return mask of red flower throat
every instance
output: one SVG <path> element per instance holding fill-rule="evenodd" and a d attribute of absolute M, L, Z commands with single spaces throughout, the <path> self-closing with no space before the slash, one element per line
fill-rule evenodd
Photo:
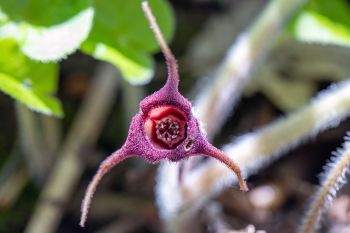
<path fill-rule="evenodd" d="M 158 91 L 142 100 L 140 104 L 140 112 L 135 115 L 132 120 L 127 138 L 123 146 L 108 157 L 102 162 L 96 174 L 88 187 L 82 203 L 82 212 L 80 226 L 84 227 L 93 195 L 100 180 L 109 170 L 126 158 L 133 156 L 137 156 L 142 158 L 151 163 L 157 163 L 164 158 L 173 161 L 178 161 L 196 155 L 204 155 L 212 157 L 218 160 L 226 165 L 236 173 L 241 191 L 248 191 L 248 187 L 242 177 L 240 169 L 228 156 L 207 141 L 203 133 L 200 129 L 198 120 L 193 115 L 191 111 L 192 107 L 190 102 L 181 95 L 178 90 L 178 84 L 179 80 L 177 63 L 174 57 L 166 43 L 147 2 L 143 2 L 142 7 L 165 57 L 167 62 L 168 76 L 166 84 Z"/>

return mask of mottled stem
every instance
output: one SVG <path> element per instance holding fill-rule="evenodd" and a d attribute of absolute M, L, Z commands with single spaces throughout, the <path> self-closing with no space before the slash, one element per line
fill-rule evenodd
<path fill-rule="evenodd" d="M 110 171 L 111 169 L 122 161 L 131 156 L 127 154 L 123 148 L 121 148 L 105 159 L 101 164 L 97 172 L 90 183 L 87 189 L 82 203 L 81 210 L 81 215 L 80 226 L 84 228 L 87 217 L 87 216 L 90 205 L 97 186 L 104 175 Z"/>
<path fill-rule="evenodd" d="M 171 89 L 178 89 L 179 78 L 178 71 L 178 66 L 175 58 L 173 54 L 167 44 L 155 18 L 149 6 L 147 1 L 143 1 L 145 2 L 142 2 L 142 8 L 149 23 L 165 57 L 167 63 L 168 71 L 168 77 L 167 82 L 165 87 L 169 87 Z"/>

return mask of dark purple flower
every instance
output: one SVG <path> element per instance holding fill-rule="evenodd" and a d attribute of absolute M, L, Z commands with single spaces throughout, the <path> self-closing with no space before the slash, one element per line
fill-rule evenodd
<path fill-rule="evenodd" d="M 147 2 L 143 2 L 142 7 L 158 41 L 166 59 L 168 71 L 168 76 L 166 84 L 158 91 L 142 100 L 140 104 L 140 112 L 133 117 L 127 138 L 123 146 L 118 150 L 104 160 L 101 164 L 96 174 L 87 189 L 82 205 L 82 212 L 80 226 L 84 227 L 92 197 L 99 182 L 104 175 L 112 168 L 123 160 L 129 157 L 136 156 L 140 157 L 151 163 L 157 163 L 164 158 L 173 161 L 178 161 L 194 155 L 206 155 L 217 159 L 226 165 L 234 171 L 238 178 L 240 187 L 242 191 L 247 191 L 248 187 L 242 177 L 240 169 L 228 156 L 207 141 L 203 133 L 200 129 L 198 120 L 193 116 L 191 103 L 179 93 L 178 88 L 179 79 L 176 60 L 167 45 L 151 11 L 148 6 Z"/>

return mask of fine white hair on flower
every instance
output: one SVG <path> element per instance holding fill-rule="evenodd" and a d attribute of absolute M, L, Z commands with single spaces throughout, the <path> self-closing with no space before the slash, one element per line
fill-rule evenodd
<path fill-rule="evenodd" d="M 292 149 L 326 129 L 337 126 L 340 122 L 350 115 L 350 81 L 344 81 L 332 86 L 321 92 L 307 105 L 298 111 L 290 114 L 263 127 L 255 131 L 234 139 L 233 141 L 223 147 L 223 151 L 228 154 L 233 155 L 237 163 L 241 167 L 244 174 L 250 175 L 257 172 L 261 168 L 277 159 Z M 176 207 L 173 201 L 170 209 L 165 203 L 166 197 L 159 192 L 157 194 L 158 203 L 163 203 L 161 212 L 168 216 L 167 212 L 172 212 L 194 207 L 199 207 L 224 189 L 231 186 L 236 181 L 235 177 L 230 176 L 230 171 L 225 167 L 210 160 L 187 174 L 181 187 L 177 187 L 167 191 L 176 197 L 181 197 Z M 162 181 L 168 181 L 176 177 L 167 175 L 167 164 L 159 170 L 159 177 L 162 177 Z M 185 196 L 181 196 L 182 191 L 191 189 Z M 164 183 L 160 181 L 157 185 L 163 185 Z M 168 188 L 172 187 L 164 185 Z"/>

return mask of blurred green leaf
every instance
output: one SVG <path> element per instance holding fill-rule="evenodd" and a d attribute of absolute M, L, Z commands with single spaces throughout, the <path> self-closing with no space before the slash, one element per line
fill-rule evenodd
<path fill-rule="evenodd" d="M 59 100 L 51 95 L 56 92 L 57 86 L 57 64 L 45 64 L 33 61 L 28 58 L 21 53 L 18 46 L 14 40 L 8 39 L 4 40 L 0 40 L 0 49 L 1 53 L 0 60 L 0 90 L 23 103 L 33 110 L 47 114 L 61 117 L 63 114 Z"/>
<path fill-rule="evenodd" d="M 350 46 L 350 32 L 349 28 L 344 26 L 343 24 L 339 24 L 332 21 L 322 15 L 318 14 L 314 12 L 303 12 L 299 17 L 297 23 L 295 27 L 295 34 L 297 38 L 304 41 L 315 42 L 327 43 Z"/>
<path fill-rule="evenodd" d="M 61 59 L 78 49 L 83 41 L 86 39 L 91 29 L 93 18 L 93 14 L 94 12 L 92 8 L 87 8 L 75 16 L 60 24 L 49 27 L 44 27 L 34 26 L 24 22 L 18 23 L 8 22 L 0 26 L 0 38 L 4 38 L 8 37 L 16 39 L 20 45 L 23 53 L 33 59 L 43 61 L 53 61 Z"/>
<path fill-rule="evenodd" d="M 116 45 L 113 47 L 111 47 L 102 43 L 97 44 L 91 44 L 94 48 L 90 50 L 93 51 L 93 56 L 98 59 L 109 62 L 119 68 L 120 72 L 121 72 L 123 77 L 127 79 L 131 84 L 136 85 L 145 83 L 149 81 L 154 74 L 153 69 L 154 62 L 150 55 L 132 50 L 133 49 L 127 47 L 123 48 Z M 89 50 L 89 43 L 86 43 L 83 49 Z"/>
<path fill-rule="evenodd" d="M 0 25 L 1 25 L 7 22 L 8 18 L 0 9 Z"/>
<path fill-rule="evenodd" d="M 95 0 L 94 5 L 95 11 L 95 15 L 93 28 L 88 38 L 84 44 L 82 50 L 98 59 L 104 60 L 110 62 L 118 67 L 126 80 L 133 84 L 144 84 L 148 82 L 153 75 L 153 62 L 151 58 L 147 53 L 151 52 L 155 52 L 158 48 L 155 38 L 141 9 L 141 0 L 128 1 L 118 0 L 111 1 L 109 0 Z M 149 3 L 155 15 L 165 37 L 169 40 L 172 36 L 174 28 L 174 18 L 170 7 L 165 0 L 150 0 Z"/>
<path fill-rule="evenodd" d="M 335 0 L 331 1 L 327 0 L 311 0 L 297 15 L 293 20 L 289 28 L 293 35 L 298 39 L 305 41 L 312 42 L 327 43 L 350 46 L 350 4 L 345 0 Z"/>
<path fill-rule="evenodd" d="M 83 10 L 91 6 L 91 0 L 0 0 L 0 7 L 5 14 L 9 17 L 11 21 L 22 22 L 26 22 L 30 24 L 41 26 L 51 26 L 56 24 L 60 24 L 76 15 Z"/>
<path fill-rule="evenodd" d="M 141 9 L 141 0 L 126 1 L 122 0 L 93 0 L 89 1 L 73 0 L 1 0 L 0 7 L 5 14 L 0 17 L 0 38 L 15 38 L 23 53 L 33 59 L 43 61 L 56 61 L 75 51 L 79 47 L 85 52 L 98 59 L 112 63 L 120 70 L 124 78 L 132 84 L 145 84 L 152 78 L 154 61 L 149 53 L 157 51 L 158 47 L 155 38 Z M 174 17 L 170 6 L 166 0 L 148 0 L 167 41 L 171 38 L 174 30 Z"/>
<path fill-rule="evenodd" d="M 58 25 L 46 28 L 40 27 L 28 27 L 25 33 L 25 37 L 21 48 L 24 53 L 33 59 L 45 61 L 49 61 L 58 60 L 73 52 L 80 47 L 81 43 L 87 38 L 91 29 L 93 18 L 93 8 L 88 8 L 72 18 Z"/>
<path fill-rule="evenodd" d="M 344 25 L 346 27 L 350 28 L 350 5 L 349 1 L 345 0 L 310 0 L 308 5 L 306 6 L 308 10 L 311 10 L 327 18 L 331 21 L 340 24 Z"/>

